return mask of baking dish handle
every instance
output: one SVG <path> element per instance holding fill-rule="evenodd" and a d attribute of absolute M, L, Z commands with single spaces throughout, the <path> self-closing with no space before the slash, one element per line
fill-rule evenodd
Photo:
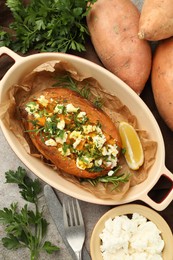
<path fill-rule="evenodd" d="M 158 211 L 162 211 L 163 210 L 172 202 L 173 198 L 173 173 L 171 173 L 164 165 L 162 173 L 163 171 L 163 174 L 162 175 L 166 177 L 172 184 L 170 189 L 167 194 L 162 201 L 158 203 L 151 199 L 148 195 L 149 194 L 145 194 L 141 197 L 140 198 L 141 200 L 149 205 L 153 208 Z"/>
<path fill-rule="evenodd" d="M 23 59 L 23 57 L 17 54 L 13 51 L 10 49 L 6 47 L 0 47 L 0 56 L 4 55 L 3 54 L 7 55 L 12 58 L 15 62 L 17 62 Z"/>

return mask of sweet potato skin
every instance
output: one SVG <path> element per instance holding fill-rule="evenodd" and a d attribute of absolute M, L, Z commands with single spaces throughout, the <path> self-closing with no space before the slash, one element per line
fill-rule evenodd
<path fill-rule="evenodd" d="M 161 116 L 167 125 L 172 131 L 173 129 L 173 72 L 172 74 L 173 68 L 173 37 L 172 37 L 161 42 L 156 49 L 153 59 L 153 63 L 151 76 L 152 88 L 155 101 L 158 110 Z"/>
<path fill-rule="evenodd" d="M 132 88 L 137 94 L 141 93 L 150 74 L 151 68 L 151 48 L 147 41 L 140 41 L 137 34 L 138 32 L 138 26 L 140 13 L 135 5 L 129 0 L 98 0 L 92 7 L 87 18 L 87 23 L 93 45 L 100 59 L 105 67 L 120 78 Z"/>
<path fill-rule="evenodd" d="M 74 106 L 79 107 L 81 111 L 85 111 L 91 123 L 97 123 L 98 121 L 101 123 L 103 132 L 110 134 L 113 138 L 117 140 L 117 145 L 121 148 L 121 141 L 117 129 L 112 121 L 102 110 L 98 109 L 92 105 L 92 103 L 83 98 L 75 92 L 70 90 L 58 87 L 59 88 L 49 88 L 35 94 L 27 100 L 21 105 L 20 109 L 24 125 L 25 125 L 25 129 L 30 130 L 34 129 L 33 124 L 28 121 L 33 119 L 32 116 L 28 115 L 25 110 L 25 105 L 30 101 L 37 99 L 40 95 L 44 95 L 46 99 L 57 99 L 61 98 L 63 100 L 68 103 L 72 103 Z M 108 170 L 100 172 L 91 172 L 77 168 L 75 160 L 65 157 L 58 151 L 56 147 L 52 147 L 48 146 L 42 141 L 42 137 L 34 132 L 28 132 L 33 143 L 38 150 L 44 157 L 52 162 L 58 168 L 69 174 L 79 177 L 84 178 L 95 178 L 101 175 L 105 175 L 108 171 Z"/>
<path fill-rule="evenodd" d="M 172 36 L 173 36 L 173 4 L 172 0 L 144 0 L 144 3 L 141 12 L 141 14 L 139 22 L 139 31 L 138 35 L 140 39 L 146 39 L 150 41 L 156 41 L 168 38 Z"/>

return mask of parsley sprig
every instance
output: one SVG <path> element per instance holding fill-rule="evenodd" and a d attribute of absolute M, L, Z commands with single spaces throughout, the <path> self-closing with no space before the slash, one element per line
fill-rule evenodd
<path fill-rule="evenodd" d="M 9 47 L 15 51 L 19 51 L 23 53 L 33 49 L 41 51 L 52 51 L 67 52 L 68 50 L 85 51 L 85 39 L 88 34 L 88 29 L 86 25 L 86 17 L 92 5 L 96 0 L 47 0 L 30 0 L 26 6 L 22 0 L 7 0 L 6 3 L 12 13 L 14 20 L 8 27 L 13 30 L 10 33 L 0 30 L 0 46 L 5 46 Z"/>
<path fill-rule="evenodd" d="M 14 183 L 18 185 L 20 193 L 24 200 L 31 203 L 35 204 L 35 210 L 30 210 L 28 204 L 25 204 L 23 208 L 19 211 L 18 203 L 12 203 L 9 208 L 5 208 L 2 210 L 0 210 L 0 221 L 5 227 L 6 237 L 2 238 L 2 242 L 4 246 L 8 249 L 28 248 L 30 251 L 30 259 L 34 260 L 38 259 L 41 250 L 45 251 L 50 254 L 54 252 L 59 250 L 59 248 L 48 241 L 45 241 L 45 237 L 47 232 L 48 224 L 46 220 L 43 216 L 43 208 L 40 212 L 38 203 L 41 195 L 42 189 L 41 185 L 38 179 L 33 180 L 27 176 L 26 170 L 19 166 L 16 172 L 11 170 L 5 173 L 6 179 L 6 183 Z"/>

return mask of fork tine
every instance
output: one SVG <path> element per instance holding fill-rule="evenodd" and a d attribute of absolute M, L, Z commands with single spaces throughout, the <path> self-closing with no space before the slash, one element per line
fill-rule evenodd
<path fill-rule="evenodd" d="M 68 209 L 67 213 L 69 217 L 69 226 L 73 226 L 73 213 L 71 209 L 72 204 L 71 206 L 70 203 L 70 202 L 68 199 L 67 203 Z"/>
<path fill-rule="evenodd" d="M 81 211 L 78 200 L 76 199 L 77 212 L 78 212 L 79 225 L 84 225 L 83 217 Z"/>
<path fill-rule="evenodd" d="M 66 225 L 72 226 L 75 225 L 80 225 L 84 224 L 82 214 L 80 208 L 79 203 L 77 199 L 70 199 L 72 200 L 68 200 L 64 203 L 63 204 L 63 212 L 65 216 L 65 219 Z"/>
<path fill-rule="evenodd" d="M 75 209 L 74 202 L 74 200 L 72 200 L 71 203 L 72 207 L 72 211 L 73 215 L 74 225 L 78 225 L 78 217 L 77 219 L 78 215 L 77 217 L 78 213 Z M 77 202 L 75 199 L 76 203 L 77 203 Z"/>
<path fill-rule="evenodd" d="M 68 226 L 68 221 L 67 212 L 66 205 L 67 204 L 63 203 L 63 211 L 64 225 L 67 226 Z"/>
<path fill-rule="evenodd" d="M 72 199 L 64 199 L 63 204 L 63 211 L 64 225 L 66 237 L 69 244 L 74 251 L 76 255 L 77 259 L 79 259 L 81 260 L 81 256 L 82 248 L 84 243 L 85 237 L 85 230 L 84 223 L 78 200 L 76 199 L 70 198 Z"/>

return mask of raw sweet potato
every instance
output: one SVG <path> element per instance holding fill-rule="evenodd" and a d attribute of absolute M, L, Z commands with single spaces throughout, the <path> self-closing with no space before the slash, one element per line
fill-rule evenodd
<path fill-rule="evenodd" d="M 154 55 L 153 62 L 151 78 L 152 80 L 152 88 L 156 105 L 160 114 L 165 122 L 172 131 L 173 129 L 173 37 L 168 39 L 167 39 L 160 43 L 157 47 Z"/>
<path fill-rule="evenodd" d="M 98 0 L 92 7 L 87 17 L 87 23 L 93 45 L 100 59 L 105 67 L 120 78 L 132 88 L 137 94 L 141 93 L 150 74 L 151 66 L 151 48 L 147 41 L 143 40 L 144 41 L 139 40 L 137 33 L 138 33 L 138 27 L 140 14 L 136 6 L 129 0 Z"/>
<path fill-rule="evenodd" d="M 28 132 L 33 143 L 38 150 L 44 157 L 52 162 L 58 168 L 69 174 L 84 178 L 94 178 L 98 176 L 107 174 L 109 170 L 115 167 L 116 165 L 121 145 L 119 134 L 116 127 L 110 118 L 101 110 L 93 106 L 92 103 L 84 99 L 80 95 L 73 91 L 58 87 L 60 88 L 48 88 L 37 93 L 32 96 L 20 106 L 21 115 L 26 131 Z"/>
<path fill-rule="evenodd" d="M 171 0 L 145 0 L 141 11 L 141 14 L 139 22 L 139 31 L 138 35 L 140 39 L 146 39 L 152 41 L 156 41 L 168 38 L 172 36 L 173 36 L 173 1 Z"/>

